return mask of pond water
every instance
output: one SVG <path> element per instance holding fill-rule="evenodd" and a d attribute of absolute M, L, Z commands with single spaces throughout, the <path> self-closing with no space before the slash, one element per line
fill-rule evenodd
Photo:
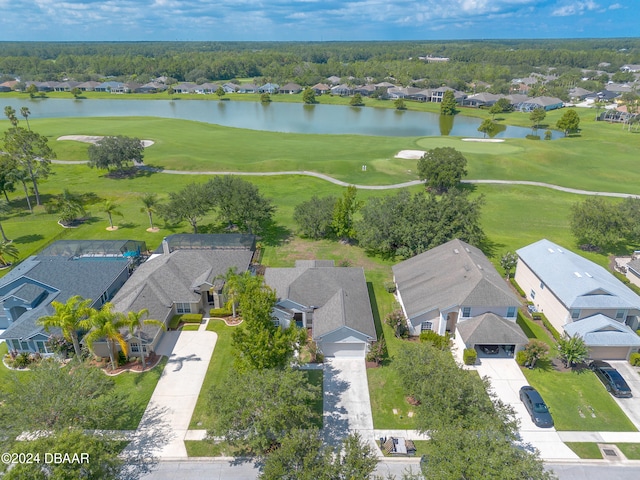
<path fill-rule="evenodd" d="M 240 101 L 178 100 L 151 100 L 21 99 L 0 97 L 0 106 L 11 106 L 19 113 L 21 107 L 28 107 L 33 118 L 144 116 L 182 119 L 247 129 L 280 132 L 314 134 L 349 134 L 379 136 L 438 136 L 445 135 L 483 138 L 477 129 L 482 120 L 461 115 L 446 117 L 431 113 L 368 107 L 358 107 L 327 105 L 307 105 L 296 103 L 267 103 Z M 501 125 L 502 129 L 493 138 L 523 138 L 532 133 L 528 128 Z M 561 136 L 560 132 L 553 131 L 553 139 Z"/>

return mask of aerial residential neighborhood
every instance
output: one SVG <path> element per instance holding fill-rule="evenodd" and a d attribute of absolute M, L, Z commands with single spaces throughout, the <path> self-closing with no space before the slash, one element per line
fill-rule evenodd
<path fill-rule="evenodd" d="M 0 366 L 0 478 L 168 479 L 177 477 L 276 480 L 401 480 L 635 478 L 640 474 L 640 176 L 637 166 L 639 143 L 640 42 L 634 37 L 593 34 L 595 38 L 522 40 L 449 40 L 311 41 L 153 40 L 65 41 L 0 38 L 0 98 L 5 116 L 0 122 Z M 565 4 L 531 8 L 562 30 L 561 18 L 592 19 L 592 4 L 579 3 L 582 14 Z M 622 21 L 626 5 L 611 4 L 599 13 Z M 293 32 L 302 15 L 279 29 Z M 261 34 L 265 19 L 250 23 Z"/>

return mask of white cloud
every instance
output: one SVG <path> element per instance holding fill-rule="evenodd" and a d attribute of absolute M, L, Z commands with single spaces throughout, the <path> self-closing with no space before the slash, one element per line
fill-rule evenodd
<path fill-rule="evenodd" d="M 594 1 L 590 0 L 585 0 L 581 1 L 576 1 L 562 6 L 556 9 L 552 13 L 552 15 L 557 16 L 564 16 L 581 15 L 588 11 L 596 10 L 599 6 Z"/>
<path fill-rule="evenodd" d="M 619 3 L 614 3 L 607 8 L 610 10 L 615 10 L 620 9 L 625 7 Z"/>

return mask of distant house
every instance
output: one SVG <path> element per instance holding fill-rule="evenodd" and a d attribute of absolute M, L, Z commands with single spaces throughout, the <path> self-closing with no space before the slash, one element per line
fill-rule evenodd
<path fill-rule="evenodd" d="M 303 88 L 299 85 L 295 83 L 288 83 L 283 86 L 279 88 L 278 92 L 281 94 L 297 94 L 301 92 Z"/>
<path fill-rule="evenodd" d="M 231 82 L 227 82 L 222 85 L 222 87 L 225 93 L 234 93 L 238 91 L 239 87 L 240 86 Z"/>
<path fill-rule="evenodd" d="M 101 85 L 101 83 L 96 81 L 86 81 L 88 82 L 84 82 L 77 85 L 77 88 L 81 90 L 82 91 L 94 91 L 97 86 Z"/>
<path fill-rule="evenodd" d="M 590 356 L 594 359 L 627 359 L 631 351 L 640 347 L 640 338 L 635 332 L 639 325 L 640 307 L 640 297 L 618 280 L 604 268 L 548 240 L 544 239 L 517 250 L 518 260 L 515 278 L 537 310 L 543 312 L 554 327 L 560 332 L 565 331 L 568 335 L 578 334 L 583 337 L 590 350 Z"/>
<path fill-rule="evenodd" d="M 19 82 L 16 80 L 11 80 L 1 83 L 0 84 L 0 91 L 5 92 L 12 91 Z"/>
<path fill-rule="evenodd" d="M 274 83 L 266 83 L 259 88 L 259 93 L 264 93 L 273 94 L 278 93 L 279 87 L 279 85 Z"/>
<path fill-rule="evenodd" d="M 39 92 L 48 92 L 53 91 L 53 87 L 52 84 L 58 83 L 56 82 L 42 82 L 26 81 L 25 84 L 27 88 L 33 85 L 36 87 Z"/>
<path fill-rule="evenodd" d="M 220 86 L 219 84 L 211 83 L 206 82 L 206 83 L 201 84 L 194 87 L 194 93 L 201 94 L 211 94 L 216 92 Z"/>
<path fill-rule="evenodd" d="M 564 106 L 564 102 L 560 99 L 555 97 L 540 96 L 540 97 L 529 98 L 515 105 L 516 110 L 523 112 L 530 112 L 538 108 L 542 108 L 546 111 L 562 108 Z"/>
<path fill-rule="evenodd" d="M 328 82 L 333 85 L 335 85 L 340 84 L 341 80 L 341 78 L 337 76 L 334 75 L 327 78 L 327 82 Z"/>
<path fill-rule="evenodd" d="M 475 108 L 484 107 L 489 107 L 495 104 L 499 99 L 505 97 L 502 95 L 494 94 L 487 92 L 482 92 L 480 93 L 474 94 L 467 97 L 462 101 L 462 106 L 477 107 Z"/>
<path fill-rule="evenodd" d="M 463 348 L 473 348 L 488 345 L 498 345 L 506 353 L 513 353 L 527 344 L 527 338 L 516 323 L 517 313 L 520 301 L 503 278 L 479 249 L 458 239 L 455 239 L 397 264 L 392 267 L 398 300 L 406 318 L 410 335 L 416 336 L 425 331 L 433 331 L 441 335 L 448 333 L 455 336 Z"/>
<path fill-rule="evenodd" d="M 373 94 L 376 90 L 376 86 L 369 84 L 365 85 L 359 86 L 353 89 L 354 94 L 358 93 L 362 96 L 369 96 Z"/>
<path fill-rule="evenodd" d="M 208 314 L 209 308 L 223 308 L 225 301 L 222 291 L 224 284 L 223 276 L 232 268 L 239 274 L 249 269 L 255 247 L 255 237 L 251 235 L 223 234 L 213 235 L 201 234 L 197 235 L 179 234 L 165 238 L 160 249 L 139 266 L 113 299 L 114 309 L 119 312 L 138 311 L 145 308 L 149 311 L 149 317 L 163 322 L 167 327 L 174 315 L 186 313 L 201 313 Z M 142 347 L 126 331 L 126 337 L 131 355 L 139 357 L 141 350 L 147 353 L 153 352 L 162 336 L 163 332 L 158 326 L 149 325 L 142 328 Z M 108 356 L 106 342 L 97 343 L 95 349 L 99 356 Z"/>
<path fill-rule="evenodd" d="M 6 329 L 0 336 L 6 341 L 10 350 L 21 352 L 38 352 L 42 354 L 51 353 L 46 343 L 53 334 L 60 334 L 59 330 L 54 329 L 48 333 L 37 322 L 39 318 L 53 314 L 54 310 L 51 304 L 54 300 L 64 304 L 72 296 L 78 295 L 92 300 L 91 307 L 99 308 L 113 297 L 126 281 L 137 260 L 146 249 L 144 242 L 128 240 L 109 241 L 101 240 L 71 240 L 55 242 L 38 254 L 27 258 L 0 280 L 0 301 L 3 307 L 0 311 L 0 328 Z"/>
<path fill-rule="evenodd" d="M 580 101 L 584 100 L 587 96 L 595 93 L 580 87 L 574 87 L 569 90 L 569 96 L 572 101 Z"/>
<path fill-rule="evenodd" d="M 80 85 L 81 82 L 71 81 L 68 81 L 64 82 L 58 82 L 53 88 L 54 91 L 61 91 L 68 92 L 79 85 Z"/>
<path fill-rule="evenodd" d="M 176 94 L 184 94 L 195 93 L 195 92 L 198 87 L 196 84 L 188 82 L 184 83 L 180 83 L 176 85 L 172 86 L 173 89 Z"/>
<path fill-rule="evenodd" d="M 238 93 L 258 93 L 259 89 L 260 88 L 256 85 L 252 83 L 247 83 L 239 86 L 238 91 Z"/>
<path fill-rule="evenodd" d="M 431 90 L 431 97 L 426 101 L 441 103 L 443 99 L 445 91 L 452 91 L 457 102 L 461 104 L 465 97 L 466 99 L 466 95 L 464 92 L 458 91 L 446 86 Z"/>
<path fill-rule="evenodd" d="M 636 64 L 626 64 L 621 67 L 620 66 L 620 71 L 633 73 L 640 72 L 640 65 Z"/>
<path fill-rule="evenodd" d="M 142 85 L 136 90 L 140 93 L 156 93 L 164 91 L 168 88 L 165 84 L 157 82 L 149 82 Z"/>
<path fill-rule="evenodd" d="M 115 81 L 108 81 L 100 84 L 94 88 L 95 91 L 100 92 L 124 93 L 126 87 L 124 83 Z"/>
<path fill-rule="evenodd" d="M 331 90 L 331 89 L 327 84 L 319 83 L 311 87 L 311 88 L 314 92 L 315 95 L 321 95 L 325 94 Z"/>
<path fill-rule="evenodd" d="M 349 86 L 346 84 L 342 84 L 331 87 L 331 93 L 332 95 L 343 96 L 349 96 L 353 94 L 353 89 Z"/>
<path fill-rule="evenodd" d="M 323 354 L 330 357 L 352 357 L 363 358 L 369 349 L 370 343 L 377 338 L 365 276 L 362 268 L 348 267 L 336 267 L 333 261 L 298 260 L 293 268 L 267 268 L 264 276 L 266 284 L 276 291 L 278 302 L 273 313 L 275 322 L 284 328 L 295 322 L 299 327 L 311 329 L 312 337 Z"/>

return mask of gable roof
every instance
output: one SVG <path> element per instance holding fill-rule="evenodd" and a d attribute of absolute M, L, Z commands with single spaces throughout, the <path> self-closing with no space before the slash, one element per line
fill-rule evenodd
<path fill-rule="evenodd" d="M 412 318 L 422 313 L 433 310 L 442 310 L 457 306 L 486 307 L 511 306 L 519 306 L 520 302 L 494 267 L 480 250 L 458 239 L 455 239 L 397 264 L 392 267 L 396 284 L 401 295 L 408 317 Z"/>
<path fill-rule="evenodd" d="M 635 309 L 640 308 L 640 297 L 619 281 L 604 268 L 546 239 L 539 241 L 517 250 L 518 256 L 553 293 L 567 309 Z"/>
<path fill-rule="evenodd" d="M 280 300 L 289 300 L 301 305 L 314 308 L 313 327 L 313 337 L 316 338 L 331 332 L 341 327 L 347 327 L 364 334 L 373 339 L 377 338 L 370 301 L 363 269 L 355 267 L 335 267 L 332 261 L 299 261 L 294 268 L 267 268 L 265 272 L 265 282 L 273 289 Z"/>
<path fill-rule="evenodd" d="M 506 320 L 492 313 L 485 313 L 485 314 L 468 319 L 458 321 L 457 325 L 457 329 L 465 344 L 469 345 L 496 344 L 506 345 L 511 344 L 526 344 L 529 340 L 520 327 L 515 322 Z"/>
<path fill-rule="evenodd" d="M 569 336 L 578 335 L 584 339 L 585 343 L 589 346 L 619 346 L 640 347 L 640 337 L 628 326 L 601 314 L 597 314 L 562 326 Z"/>

